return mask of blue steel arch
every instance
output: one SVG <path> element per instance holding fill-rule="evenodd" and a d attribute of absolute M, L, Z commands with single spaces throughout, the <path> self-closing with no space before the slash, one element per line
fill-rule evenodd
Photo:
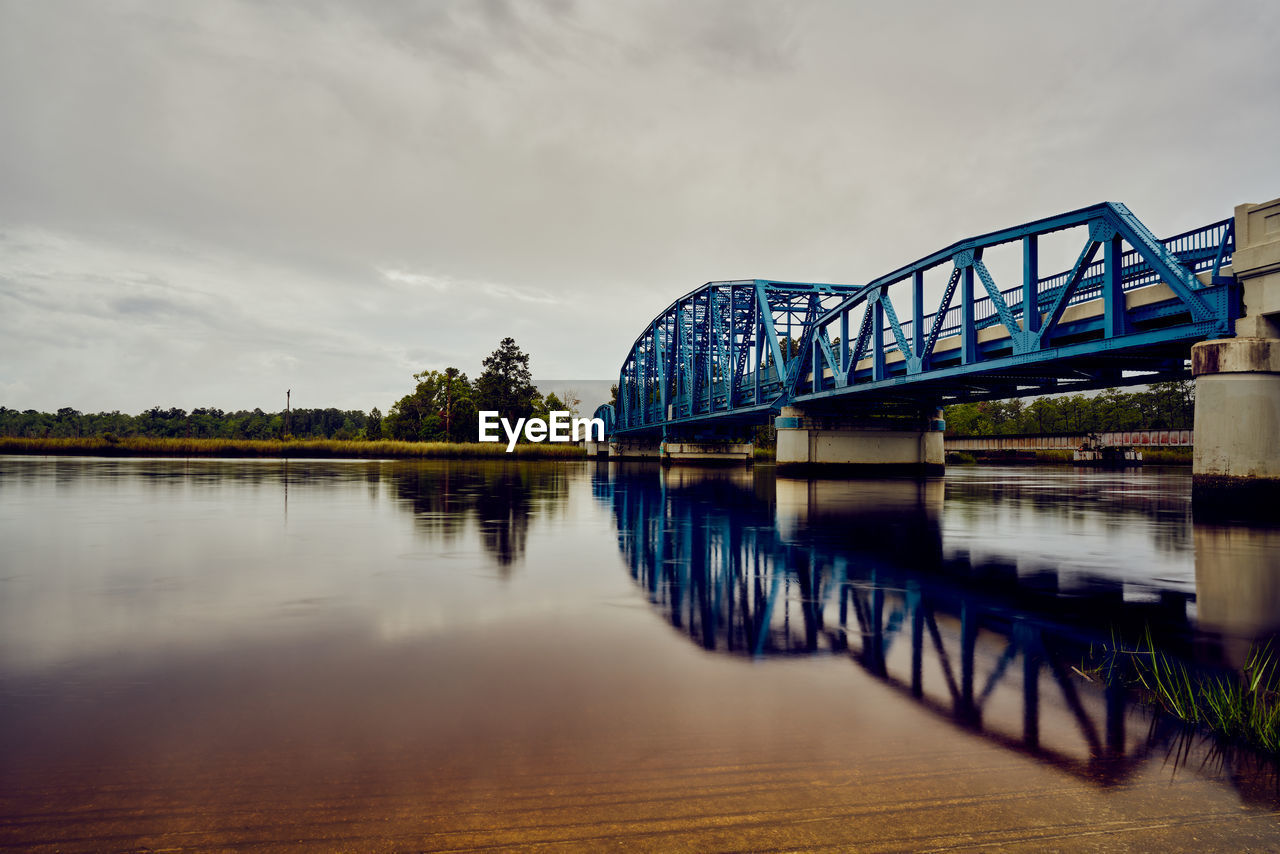
<path fill-rule="evenodd" d="M 601 421 L 604 426 L 603 434 L 606 439 L 613 434 L 615 427 L 615 410 L 612 404 L 605 403 L 598 406 L 594 412 L 592 417 Z"/>
<path fill-rule="evenodd" d="M 1224 274 L 1234 249 L 1233 221 L 1228 219 L 1160 241 L 1121 203 L 1102 203 L 957 242 L 864 285 L 800 283 L 758 279 L 710 282 L 677 299 L 638 335 L 620 371 L 616 430 L 620 433 L 691 433 L 765 422 L 784 405 L 845 408 L 897 401 L 926 405 L 1108 386 L 1187 376 L 1186 360 L 1191 342 L 1230 335 L 1240 306 L 1234 279 Z M 1039 273 L 1039 238 L 1074 229 L 1086 235 L 1073 268 L 1044 278 Z M 984 261 L 984 251 L 1020 242 L 1023 274 L 1017 285 L 1001 289 Z M 925 273 L 951 267 L 940 297 L 931 307 L 925 300 Z M 890 291 L 910 290 L 910 313 L 901 320 Z"/>
<path fill-rule="evenodd" d="M 796 344 L 816 319 L 857 290 L 849 285 L 788 282 L 754 279 L 707 283 L 672 302 L 635 340 L 620 372 L 617 419 L 618 432 L 642 432 L 674 428 L 695 429 L 761 422 L 793 393 L 800 376 L 802 350 Z"/>

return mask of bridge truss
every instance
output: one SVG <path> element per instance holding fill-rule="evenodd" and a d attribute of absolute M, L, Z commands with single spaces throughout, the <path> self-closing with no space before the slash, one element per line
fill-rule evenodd
<path fill-rule="evenodd" d="M 1220 275 L 1234 246 L 1231 219 L 1160 241 L 1121 204 L 1106 203 L 961 242 L 869 283 L 806 329 L 806 375 L 793 400 L 799 404 L 909 388 L 908 396 L 942 402 L 1019 396 L 1078 388 L 1106 387 L 1183 375 L 1190 342 L 1231 335 L 1237 311 L 1231 280 Z M 1070 229 L 1086 232 L 1073 268 L 1045 278 L 1039 277 L 1039 239 L 1045 235 Z M 984 254 L 999 245 L 1021 242 L 1023 273 L 1019 285 L 1001 290 L 983 261 Z M 940 300 L 930 310 L 921 292 L 927 272 L 950 268 Z M 910 314 L 901 321 L 890 293 L 910 288 Z"/>
<path fill-rule="evenodd" d="M 795 341 L 821 316 L 858 290 L 848 285 L 743 280 L 708 283 L 676 300 L 650 324 L 636 340 L 621 370 L 616 419 L 617 431 L 686 425 L 700 426 L 762 420 L 796 390 L 802 361 Z"/>
<path fill-rule="evenodd" d="M 1161 241 L 1122 204 L 1104 203 L 958 242 L 862 286 L 748 280 L 708 283 L 675 301 L 638 336 L 620 372 L 616 431 L 625 434 L 673 430 L 688 432 L 762 422 L 786 404 L 845 411 L 895 402 L 927 407 L 968 400 L 1004 398 L 1185 377 L 1190 343 L 1230 335 L 1240 310 L 1238 292 L 1226 271 L 1234 248 L 1233 220 L 1223 220 Z M 1060 239 L 1083 238 L 1071 269 L 1040 276 L 1041 239 L 1060 232 Z M 986 258 L 1020 244 L 1021 275 L 1012 287 L 998 282 Z"/>

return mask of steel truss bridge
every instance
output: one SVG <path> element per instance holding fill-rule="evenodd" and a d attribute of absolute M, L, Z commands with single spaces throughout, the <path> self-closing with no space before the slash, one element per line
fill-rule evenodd
<path fill-rule="evenodd" d="M 1234 249 L 1234 220 L 1228 219 L 1160 240 L 1121 203 L 1103 203 L 958 242 L 861 286 L 757 280 L 710 282 L 674 301 L 648 325 L 632 345 L 620 372 L 617 411 L 599 413 L 617 434 L 723 434 L 766 421 L 784 405 L 843 412 L 897 403 L 916 410 L 970 400 L 995 399 L 1188 377 L 1188 350 L 1195 341 L 1230 336 L 1241 309 L 1235 280 L 1227 274 Z M 1079 250 L 1071 268 L 1045 277 L 1040 274 L 1040 257 L 1045 237 L 1058 249 Z M 989 262 L 995 253 L 1021 267 L 1021 275 L 1000 268 L 1017 283 L 997 282 Z"/>

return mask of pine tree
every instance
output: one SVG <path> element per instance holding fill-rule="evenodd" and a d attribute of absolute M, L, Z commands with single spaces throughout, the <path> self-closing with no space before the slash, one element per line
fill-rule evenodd
<path fill-rule="evenodd" d="M 530 417 L 534 412 L 538 393 L 532 382 L 529 366 L 529 356 L 522 351 L 512 338 L 508 337 L 502 340 L 498 348 L 483 361 L 484 370 L 475 382 L 476 392 L 475 399 L 478 410 L 496 410 L 501 418 L 507 418 L 513 425 L 517 419 Z"/>

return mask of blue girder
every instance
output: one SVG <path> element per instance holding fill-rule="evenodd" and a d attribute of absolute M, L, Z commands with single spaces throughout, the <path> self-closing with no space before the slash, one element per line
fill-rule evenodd
<path fill-rule="evenodd" d="M 1185 376 L 1186 351 L 1195 340 L 1231 336 L 1240 301 L 1234 280 L 1224 273 L 1235 245 L 1232 219 L 1160 240 L 1121 203 L 1103 203 L 958 242 L 863 285 L 800 283 L 758 279 L 708 283 L 676 300 L 638 336 L 620 372 L 615 431 L 622 433 L 713 432 L 764 422 L 784 404 L 849 407 L 899 399 L 936 405 L 957 400 L 1015 396 Z M 1046 277 L 1039 276 L 1039 237 L 1072 229 L 1085 238 L 1070 270 Z M 1014 287 L 1000 289 L 983 253 L 1010 243 L 1022 243 L 1022 278 Z M 935 270 L 947 276 L 938 296 L 926 302 L 925 276 Z"/>

